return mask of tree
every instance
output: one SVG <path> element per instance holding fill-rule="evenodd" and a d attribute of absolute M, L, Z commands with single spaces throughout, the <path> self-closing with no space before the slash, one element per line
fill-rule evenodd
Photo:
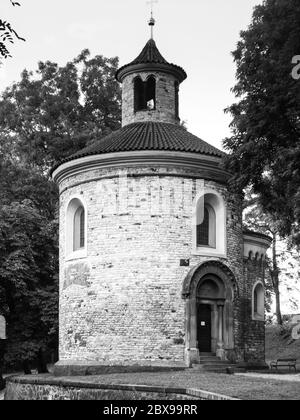
<path fill-rule="evenodd" d="M 11 56 L 7 44 L 9 43 L 13 44 L 15 40 L 16 39 L 20 40 L 25 41 L 25 39 L 19 36 L 17 32 L 13 29 L 10 23 L 4 20 L 0 19 L 0 56 L 4 58 L 12 57 Z M 20 3 L 10 0 L 10 3 L 14 6 L 20 6 Z"/>
<path fill-rule="evenodd" d="M 118 58 L 106 58 L 100 55 L 90 59 L 88 50 L 84 50 L 77 58 L 61 67 L 54 63 L 48 61 L 39 63 L 38 69 L 35 73 L 24 70 L 21 76 L 21 81 L 7 88 L 3 94 L 0 103 L 0 125 L 1 129 L 0 146 L 5 152 L 18 157 L 24 162 L 38 167 L 41 171 L 45 171 L 58 161 L 76 152 L 92 142 L 120 127 L 121 113 L 121 100 L 120 87 L 114 76 L 118 66 Z"/>
<path fill-rule="evenodd" d="M 265 0 L 263 4 L 254 9 L 251 25 L 246 31 L 241 32 L 241 38 L 233 55 L 237 68 L 237 82 L 233 90 L 239 101 L 231 106 L 226 111 L 232 114 L 233 120 L 231 124 L 232 136 L 224 140 L 224 146 L 230 153 L 226 163 L 228 168 L 233 174 L 231 181 L 233 186 L 239 189 L 252 186 L 264 211 L 277 221 L 278 234 L 285 237 L 291 236 L 293 243 L 300 245 L 300 81 L 295 80 L 291 75 L 293 67 L 292 58 L 300 52 L 300 3 L 292 0 Z"/>
<path fill-rule="evenodd" d="M 247 189 L 244 202 L 244 225 L 248 228 L 267 235 L 272 238 L 271 253 L 271 257 L 267 259 L 271 282 L 271 288 L 275 295 L 275 301 L 277 324 L 282 325 L 283 321 L 281 309 L 281 303 L 280 284 L 289 276 L 287 272 L 294 268 L 293 264 L 297 263 L 296 259 L 291 257 L 294 252 L 289 243 L 280 239 L 278 225 L 278 221 L 274 219 L 272 214 L 266 214 L 259 203 L 258 204 L 257 198 L 250 189 Z M 286 261 L 289 256 L 289 263 L 287 267 Z M 268 282 L 266 285 L 268 291 L 269 287 Z"/>
<path fill-rule="evenodd" d="M 38 69 L 35 73 L 24 70 L 20 81 L 7 88 L 0 98 L 0 311 L 5 311 L 8 323 L 8 341 L 5 359 L 7 367 L 22 363 L 26 372 L 30 372 L 29 362 L 33 359 L 38 359 L 38 368 L 40 372 L 46 370 L 44 354 L 46 350 L 56 351 L 58 330 L 58 188 L 49 177 L 49 168 L 59 160 L 72 154 L 106 134 L 120 127 L 121 111 L 120 88 L 114 77 L 118 62 L 117 58 L 108 59 L 102 56 L 90 57 L 88 50 L 84 50 L 76 59 L 62 67 L 50 62 L 40 63 Z"/>
<path fill-rule="evenodd" d="M 29 199 L 18 202 L 12 202 L 8 205 L 1 205 L 0 210 L 0 282 L 4 290 L 8 309 L 7 322 L 7 347 L 6 360 L 7 364 L 13 366 L 16 362 L 23 363 L 39 357 L 46 349 L 53 348 L 53 333 L 57 336 L 57 303 L 55 304 L 56 312 L 52 320 L 52 332 L 47 323 L 47 307 L 54 297 L 57 298 L 57 272 L 58 268 L 57 253 L 57 227 L 55 221 L 48 221 L 46 217 L 41 215 L 40 212 Z"/>

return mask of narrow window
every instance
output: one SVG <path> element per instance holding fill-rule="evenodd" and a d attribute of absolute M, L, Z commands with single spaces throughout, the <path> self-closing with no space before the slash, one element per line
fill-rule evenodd
<path fill-rule="evenodd" d="M 197 227 L 197 245 L 200 246 L 209 246 L 209 212 L 206 206 L 204 209 L 204 218 L 203 222 L 199 225 Z"/>
<path fill-rule="evenodd" d="M 144 105 L 145 101 L 144 96 L 144 84 L 140 77 L 136 77 L 134 81 L 134 108 L 135 112 L 140 111 L 144 109 Z"/>
<path fill-rule="evenodd" d="M 197 246 L 202 247 L 204 246 L 214 248 L 216 247 L 216 214 L 214 210 L 210 205 L 205 203 L 204 208 L 204 217 L 202 223 L 197 225 Z"/>
<path fill-rule="evenodd" d="M 175 115 L 176 119 L 179 119 L 179 82 L 176 81 L 174 85 L 175 87 Z"/>
<path fill-rule="evenodd" d="M 253 319 L 255 320 L 259 320 L 263 321 L 264 319 L 265 304 L 264 289 L 263 285 L 259 283 L 255 287 L 253 291 L 253 303 L 252 301 L 253 307 Z"/>
<path fill-rule="evenodd" d="M 146 108 L 149 110 L 154 110 L 156 106 L 156 82 L 154 77 L 152 76 L 151 76 L 147 79 L 146 84 L 146 95 L 145 93 L 146 99 Z"/>
<path fill-rule="evenodd" d="M 256 314 L 257 316 L 258 312 L 258 298 L 257 287 L 254 292 L 254 314 Z"/>
<path fill-rule="evenodd" d="M 85 219 L 84 209 L 81 205 L 76 211 L 74 215 L 74 219 L 73 238 L 73 251 L 76 251 L 80 249 L 84 248 L 85 244 L 85 225 L 84 227 Z"/>

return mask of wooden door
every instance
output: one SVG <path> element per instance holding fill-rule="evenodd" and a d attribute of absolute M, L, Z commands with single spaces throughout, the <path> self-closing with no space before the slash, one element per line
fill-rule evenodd
<path fill-rule="evenodd" d="M 199 304 L 198 307 L 197 327 L 197 331 L 198 347 L 200 352 L 211 352 L 211 305 Z"/>

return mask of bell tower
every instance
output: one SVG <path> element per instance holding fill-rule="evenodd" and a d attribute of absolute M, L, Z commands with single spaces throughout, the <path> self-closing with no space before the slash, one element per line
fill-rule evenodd
<path fill-rule="evenodd" d="M 155 21 L 151 12 L 151 18 L 149 22 L 151 29 L 151 37 L 140 54 L 135 60 L 119 69 L 116 75 L 117 80 L 122 84 L 122 126 L 137 122 L 145 122 L 147 121 L 180 124 L 179 111 L 179 85 L 185 80 L 187 76 L 184 70 L 177 65 L 168 63 L 159 51 L 153 38 L 153 29 Z"/>

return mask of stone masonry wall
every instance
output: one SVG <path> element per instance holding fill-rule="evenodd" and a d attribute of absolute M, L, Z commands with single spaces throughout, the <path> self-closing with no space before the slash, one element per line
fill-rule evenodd
<path fill-rule="evenodd" d="M 184 303 L 181 294 L 183 280 L 192 267 L 211 258 L 193 255 L 192 244 L 192 200 L 204 185 L 221 193 L 227 203 L 227 258 L 216 258 L 226 263 L 236 276 L 240 293 L 244 291 L 242 248 L 242 224 L 240 203 L 237 198 L 229 195 L 224 186 L 211 181 L 195 180 L 182 170 L 162 168 L 130 168 L 121 170 L 101 169 L 86 171 L 70 177 L 61 183 L 60 212 L 60 361 L 97 361 L 105 364 L 162 363 L 184 363 L 185 328 Z M 82 197 L 87 206 L 87 258 L 73 259 L 65 255 L 65 229 L 66 209 L 69 201 L 73 196 Z M 241 303 L 240 299 L 235 302 L 234 319 L 234 331 L 237 354 L 242 354 L 242 337 Z M 180 267 L 180 259 L 190 259 L 190 267 Z M 124 179 L 117 176 L 128 174 L 127 189 Z"/>
<path fill-rule="evenodd" d="M 132 123 L 137 122 L 155 121 L 171 123 L 178 123 L 179 121 L 175 115 L 175 77 L 171 75 L 153 72 L 149 73 L 145 72 L 131 74 L 124 79 L 122 86 L 122 126 Z M 134 112 L 134 78 L 139 75 L 144 82 L 150 74 L 156 78 L 156 109 L 151 111 L 142 111 Z"/>
<path fill-rule="evenodd" d="M 252 320 L 252 310 L 253 288 L 256 282 L 260 281 L 264 284 L 265 263 L 260 260 L 258 261 L 249 259 L 245 259 L 244 262 L 245 290 L 243 307 L 244 307 L 243 319 L 244 337 L 243 336 L 245 351 L 244 355 L 245 361 L 249 364 L 257 365 L 265 363 L 265 325 L 264 321 Z"/>

